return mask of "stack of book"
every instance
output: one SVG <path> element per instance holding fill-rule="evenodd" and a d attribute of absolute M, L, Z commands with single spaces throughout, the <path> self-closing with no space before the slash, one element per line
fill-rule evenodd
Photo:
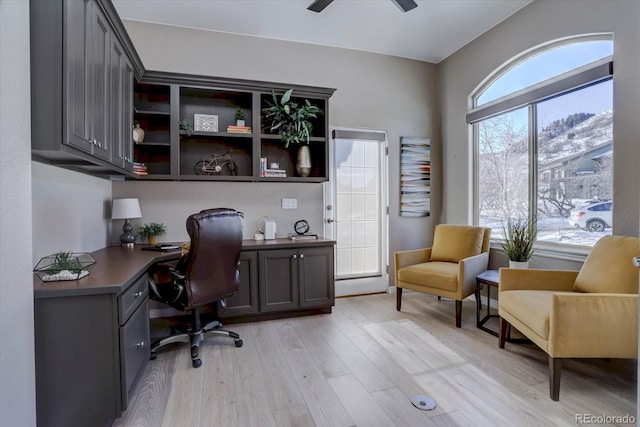
<path fill-rule="evenodd" d="M 241 126 L 229 125 L 227 128 L 227 133 L 232 133 L 251 134 L 251 127 L 245 126 Z"/>
<path fill-rule="evenodd" d="M 267 165 L 267 158 L 263 156 L 260 160 L 260 177 L 287 177 L 287 172 L 283 169 L 269 169 Z"/>
<path fill-rule="evenodd" d="M 139 175 L 148 175 L 147 167 L 145 163 L 141 163 L 135 162 L 133 164 L 133 173 Z"/>

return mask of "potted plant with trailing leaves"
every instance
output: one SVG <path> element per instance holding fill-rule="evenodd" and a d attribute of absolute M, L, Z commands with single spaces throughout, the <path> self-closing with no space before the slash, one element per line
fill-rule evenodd
<path fill-rule="evenodd" d="M 506 226 L 502 225 L 504 240 L 502 243 L 502 247 L 509 260 L 509 268 L 528 268 L 528 263 L 534 252 L 534 245 L 537 235 L 537 223 L 523 218 L 517 219 L 508 219 Z"/>
<path fill-rule="evenodd" d="M 138 233 L 139 236 L 147 239 L 148 243 L 154 245 L 158 243 L 158 236 L 166 234 L 166 226 L 161 223 L 155 223 L 153 222 L 148 224 L 144 224 L 140 229 Z"/>
<path fill-rule="evenodd" d="M 311 168 L 311 161 L 309 148 L 308 146 L 313 127 L 310 119 L 314 119 L 324 113 L 319 107 L 311 104 L 309 100 L 306 99 L 301 102 L 297 102 L 291 98 L 294 89 L 288 89 L 278 101 L 275 91 L 272 94 L 273 102 L 267 101 L 268 106 L 262 109 L 265 119 L 269 127 L 271 132 L 278 132 L 281 136 L 282 141 L 285 147 L 289 147 L 290 143 L 302 144 L 298 151 L 298 156 L 296 168 L 299 175 L 305 177 L 309 175 Z"/>

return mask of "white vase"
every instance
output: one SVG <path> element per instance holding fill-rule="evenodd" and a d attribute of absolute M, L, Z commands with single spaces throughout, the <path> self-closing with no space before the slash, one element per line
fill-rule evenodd
<path fill-rule="evenodd" d="M 240 127 L 244 127 L 245 125 L 245 120 L 238 120 L 240 119 L 236 120 L 236 126 Z"/>
<path fill-rule="evenodd" d="M 512 261 L 510 259 L 509 264 L 509 268 L 520 269 L 528 269 L 529 267 L 529 262 L 527 261 L 524 262 Z"/>
<path fill-rule="evenodd" d="M 141 127 L 140 129 L 140 124 L 136 124 L 133 130 L 133 141 L 136 143 L 142 143 L 144 140 L 145 133 L 143 129 Z"/>
<path fill-rule="evenodd" d="M 310 151 L 308 145 L 303 145 L 299 148 L 297 157 L 296 170 L 299 176 L 304 177 L 309 177 L 311 170 L 311 164 Z"/>

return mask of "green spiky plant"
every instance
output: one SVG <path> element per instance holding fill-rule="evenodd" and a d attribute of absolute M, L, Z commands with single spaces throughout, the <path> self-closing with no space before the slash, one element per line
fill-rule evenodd
<path fill-rule="evenodd" d="M 55 273 L 64 270 L 69 270 L 71 271 L 80 269 L 81 267 L 77 257 L 73 256 L 73 253 L 69 251 L 59 251 L 54 254 L 54 259 L 51 264 L 47 267 L 47 271 L 51 273 Z"/>
<path fill-rule="evenodd" d="M 510 261 L 521 262 L 526 262 L 534 255 L 534 245 L 537 235 L 537 222 L 521 218 L 519 219 L 508 219 L 506 226 L 502 224 L 504 239 L 502 243 L 502 247 L 506 255 Z"/>
<path fill-rule="evenodd" d="M 246 116 L 244 110 L 239 106 L 237 106 L 235 112 L 235 119 L 238 120 L 245 120 Z"/>
<path fill-rule="evenodd" d="M 311 104 L 306 98 L 303 103 L 294 102 L 291 98 L 294 89 L 288 89 L 282 96 L 279 101 L 274 91 L 272 92 L 273 102 L 267 101 L 268 107 L 261 109 L 267 122 L 270 122 L 270 132 L 279 132 L 286 148 L 291 143 L 309 143 L 309 139 L 312 132 L 312 124 L 309 119 L 316 118 L 324 112 L 318 107 Z"/>

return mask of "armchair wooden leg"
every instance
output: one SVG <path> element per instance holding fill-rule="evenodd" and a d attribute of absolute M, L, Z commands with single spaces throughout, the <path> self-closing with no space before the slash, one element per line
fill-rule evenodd
<path fill-rule="evenodd" d="M 442 298 L 443 297 L 439 296 L 437 297 L 440 302 Z"/>
<path fill-rule="evenodd" d="M 507 321 L 503 318 L 500 317 L 499 338 L 499 348 L 504 348 L 508 331 L 509 325 Z"/>
<path fill-rule="evenodd" d="M 401 310 L 402 292 L 402 288 L 398 287 L 396 287 L 396 307 L 397 311 L 399 311 Z"/>
<path fill-rule="evenodd" d="M 455 301 L 456 319 L 456 326 L 457 328 L 461 328 L 461 319 L 462 305 L 462 301 L 457 300 Z"/>
<path fill-rule="evenodd" d="M 549 370 L 550 396 L 553 401 L 559 401 L 559 395 L 561 371 L 561 361 L 562 359 L 549 356 L 548 358 Z"/>

